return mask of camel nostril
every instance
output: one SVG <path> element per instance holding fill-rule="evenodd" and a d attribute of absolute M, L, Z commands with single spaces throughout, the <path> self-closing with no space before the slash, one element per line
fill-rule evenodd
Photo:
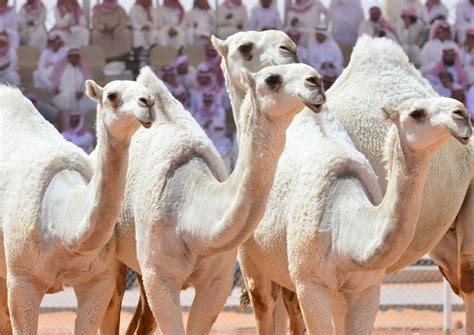
<path fill-rule="evenodd" d="M 465 113 L 462 112 L 464 111 L 459 110 L 455 110 L 453 113 L 453 115 L 457 118 L 463 118 L 467 119 L 468 117 L 469 116 Z"/>
<path fill-rule="evenodd" d="M 152 107 L 154 103 L 155 102 L 151 99 L 148 99 L 144 97 L 142 97 L 137 100 L 139 100 L 139 104 L 140 104 L 144 107 Z"/>
<path fill-rule="evenodd" d="M 318 77 L 312 75 L 312 76 L 307 77 L 305 80 L 305 86 L 309 88 L 316 88 L 320 86 L 321 82 Z"/>

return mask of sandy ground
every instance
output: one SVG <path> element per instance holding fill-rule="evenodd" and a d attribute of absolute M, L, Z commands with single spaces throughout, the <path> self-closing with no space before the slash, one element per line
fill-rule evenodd
<path fill-rule="evenodd" d="M 392 334 L 409 335 L 442 335 L 442 313 L 424 310 L 420 311 L 409 309 L 402 310 L 397 310 L 379 311 L 376 321 L 374 335 L 388 335 Z M 251 335 L 256 334 L 253 315 L 249 313 L 231 312 L 226 312 L 221 313 L 214 326 L 211 333 L 213 335 L 241 335 L 239 334 Z M 53 313 L 44 313 L 40 315 L 39 330 L 40 335 L 73 335 L 75 312 L 55 312 Z M 452 334 L 457 335 L 466 334 L 463 328 L 465 324 L 465 317 L 463 312 L 454 312 L 452 316 L 454 330 Z M 122 312 L 121 327 L 121 335 L 125 332 L 127 325 L 131 318 L 132 314 L 128 312 Z M 187 313 L 183 313 L 184 320 L 187 318 Z"/>

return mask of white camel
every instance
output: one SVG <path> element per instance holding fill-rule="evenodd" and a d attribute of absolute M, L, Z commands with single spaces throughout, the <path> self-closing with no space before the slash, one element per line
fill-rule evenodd
<path fill-rule="evenodd" d="M 14 334 L 36 334 L 37 330 L 40 303 L 44 295 L 61 290 L 64 283 L 73 285 L 78 301 L 78 308 L 75 329 L 76 334 L 95 334 L 113 291 L 112 285 L 115 263 L 110 261 L 115 248 L 114 241 L 110 242 L 120 211 L 124 193 L 130 140 L 141 124 L 148 129 L 155 119 L 154 100 L 148 89 L 133 81 L 114 81 L 103 88 L 92 81 L 86 81 L 87 95 L 97 103 L 97 128 L 98 138 L 96 166 L 94 170 L 88 157 L 78 148 L 63 139 L 53 126 L 43 119 L 31 103 L 15 88 L 0 86 L 0 135 L 1 139 L 0 186 L 0 225 L 3 244 L 0 255 L 0 276 L 7 281 L 9 310 Z M 8 323 L 4 322 L 1 334 L 11 334 Z"/>
<path fill-rule="evenodd" d="M 222 161 L 202 130 L 178 101 L 174 99 L 161 81 L 147 68 L 143 69 L 137 81 L 151 89 L 158 104 L 167 106 L 169 122 L 160 122 L 149 132 L 140 132 L 133 139 L 130 150 L 130 161 L 124 206 L 117 228 L 117 259 L 142 275 L 148 302 L 162 333 L 177 335 L 185 333 L 179 299 L 181 289 L 193 285 L 196 293 L 187 324 L 187 334 L 207 334 L 230 293 L 237 246 L 247 239 L 263 215 L 278 159 L 284 147 L 286 129 L 295 115 L 306 104 L 318 113 L 325 98 L 320 77 L 315 70 L 305 64 L 292 64 L 287 66 L 269 67 L 255 74 L 243 71 L 242 77 L 247 89 L 247 94 L 241 109 L 242 123 L 241 151 L 234 171 L 227 180 Z"/>
<path fill-rule="evenodd" d="M 408 61 L 407 57 L 397 45 L 383 39 L 372 39 L 365 37 L 360 40 L 352 56 L 349 66 L 330 91 L 329 108 L 348 132 L 358 149 L 366 155 L 379 176 L 379 182 L 385 190 L 385 170 L 381 162 L 384 140 L 388 127 L 378 111 L 382 107 L 384 99 L 388 98 L 399 103 L 409 98 L 437 97 L 428 83 Z M 464 299 L 468 316 L 468 330 L 474 318 L 469 316 L 474 313 L 473 294 L 472 279 L 473 267 L 472 258 L 473 242 L 470 236 L 474 236 L 473 230 L 472 206 L 474 193 L 466 190 L 473 187 L 473 147 L 462 148 L 458 145 L 450 143 L 435 158 L 427 185 L 431 192 L 425 191 L 422 209 L 413 241 L 408 247 L 407 251 L 402 254 L 398 263 L 388 269 L 389 273 L 400 269 L 413 262 L 432 249 L 453 223 L 458 213 L 456 227 L 463 221 L 460 243 L 448 235 L 443 241 L 444 246 L 451 244 L 451 250 L 440 248 L 446 259 L 442 266 L 445 270 L 450 268 L 445 264 L 451 264 L 455 269 L 454 273 L 461 277 L 461 263 L 456 259 L 463 256 L 465 260 L 471 259 L 471 263 L 464 262 L 464 285 L 457 284 L 465 288 Z M 232 75 L 240 68 L 227 69 L 231 63 L 224 58 L 223 65 L 227 85 L 237 86 L 238 78 Z M 215 47 L 227 49 L 228 40 L 224 41 L 214 40 Z M 260 287 L 273 285 L 268 278 L 259 277 Z M 289 304 L 289 311 L 298 313 L 298 302 L 293 298 L 293 304 Z M 296 314 L 294 327 L 302 331 Z M 231 95 L 231 100 L 239 99 L 238 95 Z M 456 248 L 463 248 L 464 253 L 458 252 Z M 447 203 L 455 204 L 450 207 L 443 206 Z M 448 192 L 436 191 L 437 187 Z M 237 65 L 245 66 L 245 61 Z M 430 198 L 436 198 L 433 204 Z"/>

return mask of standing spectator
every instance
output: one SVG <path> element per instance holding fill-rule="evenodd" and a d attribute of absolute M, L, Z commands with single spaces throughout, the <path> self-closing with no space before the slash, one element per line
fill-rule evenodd
<path fill-rule="evenodd" d="M 315 43 L 310 47 L 309 54 L 309 64 L 321 73 L 325 70 L 334 69 L 338 75 L 342 72 L 343 60 L 343 55 L 339 46 L 332 38 L 326 28 L 316 28 L 315 39 Z"/>
<path fill-rule="evenodd" d="M 302 35 L 298 29 L 296 28 L 290 28 L 285 31 L 286 33 L 290 38 L 297 46 L 297 51 L 300 62 L 307 64 L 309 64 L 309 60 L 308 49 L 301 43 L 302 39 L 301 40 Z"/>
<path fill-rule="evenodd" d="M 39 48 L 44 48 L 45 44 L 46 44 L 47 34 L 45 26 L 46 16 L 46 9 L 41 0 L 28 0 L 21 8 L 19 14 L 20 34 L 22 43 L 31 46 Z"/>
<path fill-rule="evenodd" d="M 5 34 L 0 34 L 0 83 L 14 85 L 19 86 L 20 82 L 20 78 L 17 69 L 17 55 L 14 47 L 10 45 L 9 36 Z"/>
<path fill-rule="evenodd" d="M 133 48 L 137 51 L 142 49 L 147 50 L 154 44 L 158 43 L 159 37 L 159 30 L 157 24 L 159 20 L 159 16 L 156 9 L 153 8 L 151 0 L 136 0 L 130 11 L 129 18 L 133 33 Z"/>
<path fill-rule="evenodd" d="M 235 164 L 234 160 L 233 149 L 233 144 L 229 137 L 226 134 L 226 129 L 225 124 L 222 120 L 216 119 L 213 119 L 208 132 L 210 138 L 217 150 L 221 157 L 228 172 L 231 172 Z"/>
<path fill-rule="evenodd" d="M 448 22 L 443 20 L 436 20 L 431 29 L 430 40 L 425 44 L 421 50 L 419 59 L 421 67 L 420 69 L 423 74 L 429 73 L 434 66 L 441 58 L 444 47 L 452 48 L 457 49 L 457 45 L 452 39 L 452 35 L 450 26 Z"/>
<path fill-rule="evenodd" d="M 302 43 L 307 45 L 312 36 L 311 35 L 314 27 L 321 26 L 329 26 L 330 17 L 330 13 L 328 10 L 319 0 L 296 0 L 288 6 L 286 17 L 286 27 L 298 28 L 303 35 L 302 38 Z"/>
<path fill-rule="evenodd" d="M 46 48 L 42 50 L 37 69 L 33 74 L 33 82 L 35 87 L 40 88 L 47 89 L 51 86 L 50 79 L 52 72 L 53 66 L 58 62 L 65 58 L 68 50 L 65 46 L 64 42 L 60 34 L 56 32 L 51 32 L 47 40 Z"/>
<path fill-rule="evenodd" d="M 280 30 L 282 29 L 282 24 L 279 12 L 272 0 L 260 0 L 260 4 L 255 6 L 252 10 L 251 13 L 250 25 L 252 30 L 260 31 L 269 30 L 275 29 Z"/>
<path fill-rule="evenodd" d="M 187 26 L 188 40 L 189 44 L 201 45 L 204 46 L 209 43 L 210 35 L 215 33 L 216 27 L 216 23 L 215 12 L 211 8 L 207 0 L 194 0 L 193 9 L 188 13 L 187 18 Z"/>
<path fill-rule="evenodd" d="M 176 68 L 177 77 L 177 81 L 182 85 L 183 85 L 187 92 L 190 92 L 194 87 L 196 83 L 196 72 L 195 68 L 188 63 L 188 55 L 182 55 L 177 57 L 174 64 Z"/>
<path fill-rule="evenodd" d="M 427 0 L 425 5 L 421 8 L 421 18 L 423 22 L 427 25 L 431 25 L 437 20 L 446 20 L 449 13 L 447 7 L 443 4 L 442 4 L 441 0 Z"/>
<path fill-rule="evenodd" d="M 67 46 L 72 45 L 85 46 L 89 44 L 89 32 L 82 8 L 80 6 L 77 0 L 58 0 L 55 9 L 55 17 L 56 23 L 55 30 L 58 30 L 61 34 Z"/>
<path fill-rule="evenodd" d="M 335 41 L 340 44 L 355 45 L 358 37 L 358 29 L 364 19 L 364 15 L 360 0 L 332 0 L 329 9 L 332 20 L 332 34 Z"/>
<path fill-rule="evenodd" d="M 465 38 L 465 31 L 471 28 L 474 28 L 474 0 L 463 0 L 462 2 L 458 2 L 456 6 L 456 20 L 455 24 L 457 36 L 457 40 L 462 44 Z"/>
<path fill-rule="evenodd" d="M 117 0 L 103 0 L 102 2 L 94 7 L 92 19 L 93 24 L 92 37 L 92 44 L 100 47 L 104 50 L 107 60 L 107 61 L 120 60 L 126 59 L 131 49 L 131 32 L 127 29 L 128 21 L 128 17 L 124 9 L 117 4 Z"/>
<path fill-rule="evenodd" d="M 185 21 L 186 23 L 185 11 L 179 0 L 164 0 L 163 6 L 159 7 L 158 12 L 159 23 L 161 31 L 160 36 L 162 44 L 170 46 L 178 49 L 186 44 L 186 36 Z"/>
<path fill-rule="evenodd" d="M 8 6 L 8 0 L 0 0 L 0 30 L 4 30 L 8 34 L 10 45 L 16 48 L 20 45 L 19 27 L 18 17 L 15 10 L 12 6 Z"/>
<path fill-rule="evenodd" d="M 369 19 L 362 22 L 359 28 L 359 35 L 365 34 L 364 33 L 374 37 L 385 37 L 397 41 L 396 30 L 383 18 L 381 9 L 377 6 L 372 6 L 369 10 Z"/>
<path fill-rule="evenodd" d="M 95 108 L 95 103 L 84 95 L 85 87 L 85 80 L 92 78 L 90 71 L 82 59 L 79 49 L 73 48 L 68 51 L 67 57 L 55 64 L 51 76 L 51 93 L 54 95 L 53 102 L 60 110 L 73 110 L 83 114 L 87 111 Z"/>
<path fill-rule="evenodd" d="M 94 142 L 94 138 L 92 134 L 84 128 L 83 115 L 77 112 L 73 112 L 68 115 L 68 129 L 62 132 L 63 137 L 68 141 L 71 142 L 82 149 L 88 154 L 92 152 L 94 148 L 93 144 Z"/>
<path fill-rule="evenodd" d="M 242 0 L 226 0 L 218 7 L 217 20 L 218 30 L 218 34 L 220 38 L 225 39 L 229 36 L 237 32 L 249 29 L 248 28 L 247 10 L 244 4 L 242 4 Z"/>
<path fill-rule="evenodd" d="M 452 76 L 454 83 L 460 84 L 463 88 L 467 88 L 468 82 L 467 75 L 462 66 L 460 56 L 457 49 L 451 48 L 446 45 L 442 51 L 442 56 L 438 62 L 431 71 L 431 74 L 438 77 L 442 72 L 449 72 Z"/>
<path fill-rule="evenodd" d="M 410 61 L 417 66 L 419 65 L 419 58 L 421 41 L 420 40 L 421 34 L 424 28 L 422 23 L 419 19 L 416 10 L 412 7 L 407 7 L 402 10 L 401 16 L 402 20 L 398 25 L 397 30 L 397 34 L 399 38 L 399 41 L 405 52 L 408 56 Z"/>
<path fill-rule="evenodd" d="M 466 72 L 467 72 L 468 78 L 470 84 L 474 84 L 474 27 L 466 31 L 466 37 L 461 50 L 461 57 L 462 63 Z"/>

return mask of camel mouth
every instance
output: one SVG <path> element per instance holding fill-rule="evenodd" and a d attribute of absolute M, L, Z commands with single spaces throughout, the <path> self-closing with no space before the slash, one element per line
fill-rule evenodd
<path fill-rule="evenodd" d="M 310 102 L 304 98 L 299 94 L 297 96 L 300 101 L 307 107 L 312 111 L 315 113 L 320 113 L 324 104 L 324 99 L 323 102 L 315 104 Z"/>
<path fill-rule="evenodd" d="M 458 134 L 454 131 L 449 128 L 447 128 L 447 131 L 458 141 L 462 144 L 465 145 L 469 143 L 471 136 L 463 136 Z"/>
<path fill-rule="evenodd" d="M 153 123 L 152 121 L 143 121 L 139 120 L 140 123 L 143 127 L 147 129 L 151 127 Z"/>

